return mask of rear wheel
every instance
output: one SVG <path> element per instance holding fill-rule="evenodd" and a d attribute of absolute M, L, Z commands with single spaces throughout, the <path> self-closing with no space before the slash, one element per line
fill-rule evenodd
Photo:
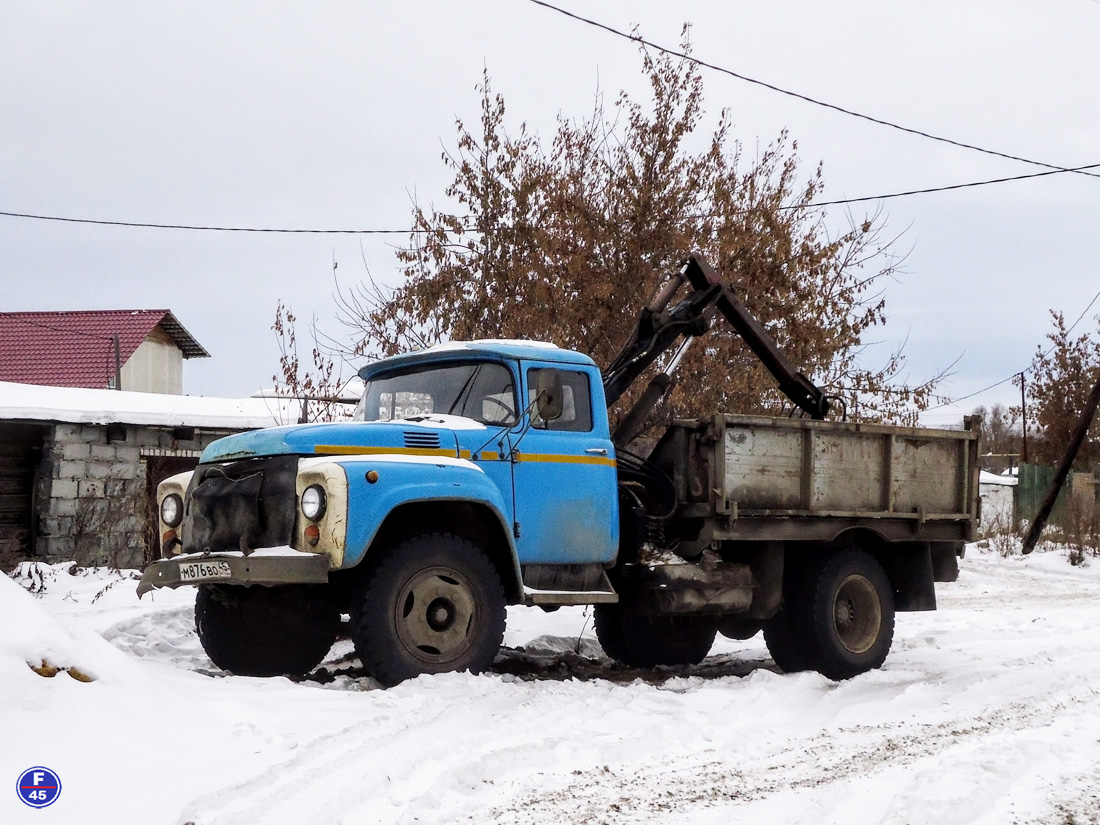
<path fill-rule="evenodd" d="M 895 612 L 892 588 L 880 564 L 866 552 L 858 549 L 845 549 L 814 561 L 801 579 L 800 597 L 792 606 L 792 628 L 810 651 L 807 664 L 831 679 L 846 679 L 883 665 L 892 643 Z"/>
<path fill-rule="evenodd" d="M 653 617 L 624 613 L 618 604 L 601 604 L 595 606 L 594 624 L 598 641 L 610 657 L 624 664 L 637 667 L 649 667 L 660 665 L 698 664 L 708 655 L 717 633 L 716 621 L 710 618 L 690 617 Z"/>
<path fill-rule="evenodd" d="M 309 672 L 320 663 L 335 641 L 339 620 L 339 613 L 323 588 L 315 585 L 253 586 L 203 585 L 198 588 L 195 609 L 196 630 L 204 650 L 218 668 L 240 675 L 259 676 L 296 675 Z"/>
<path fill-rule="evenodd" d="M 766 645 L 777 666 L 784 672 L 791 673 L 814 669 L 812 658 L 812 642 L 805 628 L 798 626 L 793 606 L 805 598 L 804 591 L 805 568 L 788 563 L 783 584 L 783 605 L 778 613 L 764 623 L 763 634 Z"/>
<path fill-rule="evenodd" d="M 764 639 L 769 652 L 778 667 L 785 672 L 792 673 L 812 669 L 810 660 L 809 639 L 797 632 L 787 606 L 775 616 L 766 622 L 763 629 Z"/>
<path fill-rule="evenodd" d="M 499 575 L 483 551 L 469 540 L 450 534 L 423 534 L 405 540 L 385 550 L 352 599 L 351 632 L 357 653 L 370 674 L 388 687 L 421 674 L 468 670 L 477 674 L 490 666 L 502 642 L 505 623 L 505 596 Z"/>
<path fill-rule="evenodd" d="M 764 623 L 758 620 L 744 619 L 740 617 L 732 617 L 721 620 L 717 625 L 717 629 L 720 634 L 729 639 L 742 641 L 751 639 L 762 630 Z"/>

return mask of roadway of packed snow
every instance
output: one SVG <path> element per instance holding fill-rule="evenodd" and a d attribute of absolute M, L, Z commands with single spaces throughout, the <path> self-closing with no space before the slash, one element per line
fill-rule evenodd
<path fill-rule="evenodd" d="M 47 766 L 58 773 L 63 789 L 56 803 L 39 811 L 25 807 L 10 789 L 0 802 L 0 822 L 288 825 L 343 823 L 838 823 L 1057 823 L 1100 823 L 1100 560 L 1072 568 L 1061 550 L 1007 558 L 970 546 L 958 583 L 939 586 L 939 612 L 899 615 L 894 649 L 884 668 L 839 684 L 812 673 L 778 674 L 760 638 L 741 643 L 722 639 L 701 667 L 632 672 L 603 659 L 584 609 L 511 610 L 505 649 L 490 674 L 424 677 L 385 691 L 363 675 L 347 641 L 339 641 L 321 670 L 305 681 L 228 677 L 207 660 L 192 629 L 193 590 L 156 592 L 139 603 L 130 574 L 43 568 L 44 576 L 0 580 L 0 778 L 12 785 L 29 766 Z M 39 675 L 43 662 L 61 670 L 51 677 Z"/>

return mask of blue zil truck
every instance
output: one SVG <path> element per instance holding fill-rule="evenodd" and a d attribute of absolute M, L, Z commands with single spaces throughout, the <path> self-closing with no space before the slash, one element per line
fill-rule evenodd
<path fill-rule="evenodd" d="M 203 647 L 219 668 L 246 675 L 306 674 L 324 660 L 346 614 L 356 651 L 368 673 L 387 686 L 421 674 L 490 668 L 502 641 L 507 605 L 593 605 L 597 638 L 609 657 L 636 667 L 697 663 L 707 655 L 718 633 L 745 640 L 761 631 L 777 666 L 786 671 L 812 669 L 839 680 L 882 665 L 892 642 L 895 611 L 935 609 L 935 582 L 954 579 L 963 542 L 973 538 L 978 508 L 977 422 L 958 430 L 895 427 L 826 419 L 839 405 L 797 371 L 704 259 L 694 254 L 646 306 L 621 354 L 602 371 L 588 356 L 530 340 L 454 342 L 379 361 L 360 370 L 366 387 L 351 421 L 279 427 L 229 436 L 207 447 L 195 471 L 171 477 L 158 488 L 161 558 L 146 566 L 138 593 L 159 587 L 197 586 L 196 628 Z M 672 384 L 675 366 L 714 313 L 725 317 L 767 367 L 800 415 L 777 418 L 716 414 L 702 419 L 673 421 L 643 456 L 629 449 L 647 417 Z M 656 374 L 612 433 L 608 408 L 645 374 Z"/>

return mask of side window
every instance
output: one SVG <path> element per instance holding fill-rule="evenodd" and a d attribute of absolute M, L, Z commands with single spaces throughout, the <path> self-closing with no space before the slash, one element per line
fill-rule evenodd
<path fill-rule="evenodd" d="M 591 401 L 591 394 L 588 375 L 584 372 L 565 370 L 559 370 L 563 387 L 563 409 L 560 417 L 552 421 L 545 421 L 536 418 L 533 424 L 534 429 L 558 431 L 590 432 L 593 428 Z M 540 368 L 532 368 L 527 370 L 528 404 L 533 406 Z"/>

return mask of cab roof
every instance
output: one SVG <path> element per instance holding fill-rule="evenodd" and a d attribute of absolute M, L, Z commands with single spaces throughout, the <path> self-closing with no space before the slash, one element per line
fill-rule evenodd
<path fill-rule="evenodd" d="M 547 361 L 570 365 L 596 366 L 590 357 L 574 351 L 560 348 L 551 343 L 513 339 L 482 339 L 471 341 L 458 341 L 439 344 L 426 349 L 390 357 L 367 365 L 359 370 L 359 376 L 365 380 L 378 373 L 398 367 L 425 362 L 476 359 L 492 356 L 506 359 Z"/>

